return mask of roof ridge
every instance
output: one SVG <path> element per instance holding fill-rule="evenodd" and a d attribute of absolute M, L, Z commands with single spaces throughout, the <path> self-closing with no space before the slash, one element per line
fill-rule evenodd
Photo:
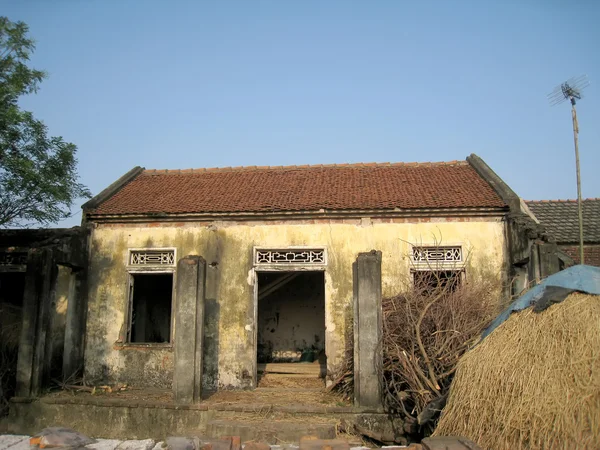
<path fill-rule="evenodd" d="M 546 199 L 542 200 L 525 200 L 526 203 L 544 203 L 542 204 L 551 203 L 576 203 L 578 199 Z M 582 201 L 600 201 L 600 198 L 583 198 Z"/>
<path fill-rule="evenodd" d="M 225 167 L 200 168 L 178 169 L 145 169 L 142 173 L 147 175 L 188 174 L 212 172 L 243 171 L 276 170 L 293 170 L 304 169 L 327 168 L 350 168 L 373 167 L 396 167 L 400 166 L 409 167 L 453 166 L 460 165 L 468 165 L 467 161 L 459 160 L 451 161 L 429 162 L 387 162 L 351 163 L 329 164 L 301 165 L 277 166 L 247 166 Z"/>

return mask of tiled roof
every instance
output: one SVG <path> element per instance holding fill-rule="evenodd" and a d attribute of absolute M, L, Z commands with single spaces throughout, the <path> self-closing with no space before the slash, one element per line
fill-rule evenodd
<path fill-rule="evenodd" d="M 575 243 L 579 242 L 579 233 L 578 208 L 576 200 L 542 200 L 540 201 L 527 201 L 527 205 L 540 222 L 546 229 L 548 233 L 555 238 L 558 243 Z M 583 200 L 583 218 L 584 242 L 589 243 L 600 243 L 600 198 Z"/>
<path fill-rule="evenodd" d="M 371 210 L 449 208 L 501 208 L 507 206 L 490 186 L 475 171 L 466 161 L 454 161 L 443 163 L 384 163 L 274 167 L 251 167 L 175 170 L 144 170 L 105 201 L 85 212 L 97 215 L 162 213 L 214 213 L 302 211 L 367 209 Z"/>

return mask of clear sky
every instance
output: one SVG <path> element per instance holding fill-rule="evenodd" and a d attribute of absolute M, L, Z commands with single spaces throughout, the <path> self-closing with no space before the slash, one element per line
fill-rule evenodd
<path fill-rule="evenodd" d="M 600 0 L 392 1 L 295 1 L 1 0 L 0 14 L 28 23 L 38 46 L 31 64 L 50 73 L 38 94 L 24 99 L 23 106 L 45 121 L 52 133 L 77 144 L 81 179 L 95 194 L 136 165 L 152 168 L 175 168 L 363 162 L 461 160 L 471 153 L 478 154 L 524 199 L 576 198 L 575 167 L 570 107 L 567 103 L 550 108 L 546 96 L 556 85 L 573 76 L 587 74 L 591 84 L 578 106 L 583 197 L 600 197 Z M 60 225 L 69 226 L 80 223 L 79 214 Z"/>

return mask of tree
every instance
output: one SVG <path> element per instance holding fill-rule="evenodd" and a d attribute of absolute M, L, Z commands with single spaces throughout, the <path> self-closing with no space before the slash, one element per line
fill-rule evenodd
<path fill-rule="evenodd" d="M 57 222 L 70 216 L 70 209 L 77 198 L 89 198 L 90 194 L 87 188 L 80 183 L 77 171 L 76 146 L 60 137 L 51 137 L 45 124 L 34 117 L 32 113 L 21 109 L 18 103 L 20 97 L 37 92 L 40 83 L 46 76 L 46 72 L 27 67 L 30 56 L 35 49 L 35 43 L 28 35 L 29 28 L 24 22 L 11 22 L 7 17 L 0 17 L 0 226 L 20 226 L 35 223 L 46 225 Z"/>

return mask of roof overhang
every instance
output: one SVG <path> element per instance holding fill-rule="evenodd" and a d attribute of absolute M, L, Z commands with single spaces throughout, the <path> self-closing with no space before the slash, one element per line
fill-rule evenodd
<path fill-rule="evenodd" d="M 86 219 L 91 222 L 100 223 L 141 223 L 154 222 L 241 221 L 297 220 L 318 219 L 357 219 L 366 217 L 375 218 L 392 218 L 451 217 L 503 217 L 508 211 L 509 207 L 495 208 L 478 208 L 409 209 L 379 210 L 330 210 L 296 211 L 258 212 L 223 212 L 201 213 L 155 213 L 133 214 L 98 215 L 91 213 L 86 214 Z"/>

